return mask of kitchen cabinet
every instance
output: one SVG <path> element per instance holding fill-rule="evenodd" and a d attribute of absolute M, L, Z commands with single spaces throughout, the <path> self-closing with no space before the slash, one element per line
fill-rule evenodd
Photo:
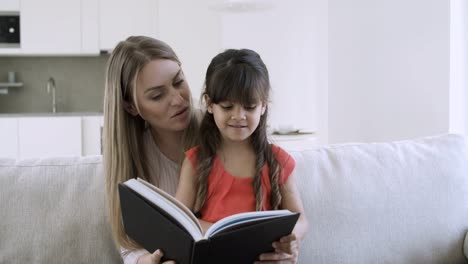
<path fill-rule="evenodd" d="M 18 120 L 18 135 L 19 139 L 18 150 L 18 157 L 25 158 L 38 158 L 47 157 L 70 156 L 81 156 L 81 142 L 82 138 L 81 127 L 81 117 L 20 117 Z"/>
<path fill-rule="evenodd" d="M 102 114 L 96 113 L 62 113 L 60 114 L 24 114 L 0 115 L 0 158 L 38 158 L 49 157 L 72 156 L 102 155 L 102 134 L 103 118 Z"/>
<path fill-rule="evenodd" d="M 81 0 L 21 0 L 20 14 L 21 40 L 21 53 L 26 54 L 77 54 L 81 53 Z"/>
<path fill-rule="evenodd" d="M 157 36 L 157 29 L 158 5 L 156 0 L 136 0 L 132 1 L 122 0 L 99 0 L 99 20 L 100 32 L 99 39 L 100 41 L 99 46 L 101 50 L 112 50 L 118 42 L 132 35 L 143 35 L 155 37 Z"/>
<path fill-rule="evenodd" d="M 103 120 L 103 116 L 83 116 L 82 119 L 82 156 L 93 155 L 98 155 L 102 154 L 102 134 Z"/>
<path fill-rule="evenodd" d="M 0 3 L 0 10 L 1 12 L 6 11 L 19 11 L 20 3 L 19 5 L 19 0 L 1 0 Z"/>
<path fill-rule="evenodd" d="M 1 118 L 0 121 L 0 158 L 16 158 L 18 155 L 18 124 L 16 118 Z"/>
<path fill-rule="evenodd" d="M 113 49 L 118 42 L 132 35 L 145 35 L 157 38 L 158 0 L 136 0 L 132 1 L 122 0 L 98 0 L 21 0 L 21 5 L 19 0 L 1 0 L 0 7 L 0 12 L 15 11 L 20 13 L 20 35 L 21 41 L 20 48 L 0 48 L 0 54 L 15 55 L 97 55 L 102 50 L 109 51 Z"/>

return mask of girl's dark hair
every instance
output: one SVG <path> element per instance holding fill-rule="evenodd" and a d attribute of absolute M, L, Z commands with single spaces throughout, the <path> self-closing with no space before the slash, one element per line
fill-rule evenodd
<path fill-rule="evenodd" d="M 246 106 L 256 104 L 260 101 L 267 105 L 270 91 L 270 86 L 268 70 L 261 58 L 255 51 L 247 49 L 228 49 L 213 58 L 207 70 L 205 82 L 205 88 L 202 94 L 202 98 L 207 96 L 211 103 L 217 104 L 223 101 L 228 101 L 232 103 L 238 103 Z M 265 163 L 269 166 L 269 177 L 271 185 L 271 209 L 278 209 L 281 202 L 281 195 L 279 189 L 280 168 L 267 138 L 266 126 L 268 106 L 261 117 L 258 126 L 250 138 L 256 157 L 256 164 L 253 185 L 256 202 L 256 211 L 263 210 L 263 191 L 261 181 L 261 173 Z M 213 115 L 205 111 L 200 127 L 200 144 L 197 158 L 198 166 L 196 211 L 201 210 L 207 197 L 207 187 L 208 177 L 217 151 L 221 145 L 221 135 L 215 123 Z"/>

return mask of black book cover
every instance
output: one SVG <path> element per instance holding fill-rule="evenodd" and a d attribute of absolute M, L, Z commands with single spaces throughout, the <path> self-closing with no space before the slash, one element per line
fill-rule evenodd
<path fill-rule="evenodd" d="M 297 213 L 270 219 L 256 221 L 222 231 L 205 240 L 195 241 L 189 233 L 171 216 L 123 184 L 119 184 L 119 191 L 123 222 L 126 234 L 151 253 L 160 247 L 164 252 L 164 260 L 174 260 L 179 264 L 201 264 L 222 263 L 231 264 L 253 263 L 261 253 L 274 251 L 271 244 L 280 238 L 291 233 L 299 217 Z"/>

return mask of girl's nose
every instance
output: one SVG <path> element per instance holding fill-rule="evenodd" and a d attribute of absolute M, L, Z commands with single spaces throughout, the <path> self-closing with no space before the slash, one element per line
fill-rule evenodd
<path fill-rule="evenodd" d="M 245 112 L 242 106 L 236 106 L 234 109 L 234 110 L 231 117 L 232 120 L 245 120 L 246 118 Z"/>

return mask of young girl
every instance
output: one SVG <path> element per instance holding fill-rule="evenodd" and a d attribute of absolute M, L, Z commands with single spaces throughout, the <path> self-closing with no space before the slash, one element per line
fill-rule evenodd
<path fill-rule="evenodd" d="M 227 216 L 238 213 L 253 211 L 284 209 L 300 213 L 300 217 L 291 235 L 273 244 L 277 252 L 283 252 L 282 258 L 295 261 L 297 257 L 297 246 L 296 239 L 300 240 L 306 231 L 307 223 L 298 191 L 295 186 L 293 172 L 296 162 L 280 147 L 270 144 L 267 139 L 266 126 L 270 86 L 267 68 L 257 53 L 248 49 L 236 50 L 230 49 L 215 56 L 208 67 L 206 75 L 206 86 L 202 96 L 206 103 L 207 110 L 200 125 L 200 145 L 186 152 L 186 157 L 182 165 L 180 180 L 175 197 L 198 214 L 205 231 L 213 223 Z M 261 255 L 260 260 L 267 259 L 266 253 Z"/>

